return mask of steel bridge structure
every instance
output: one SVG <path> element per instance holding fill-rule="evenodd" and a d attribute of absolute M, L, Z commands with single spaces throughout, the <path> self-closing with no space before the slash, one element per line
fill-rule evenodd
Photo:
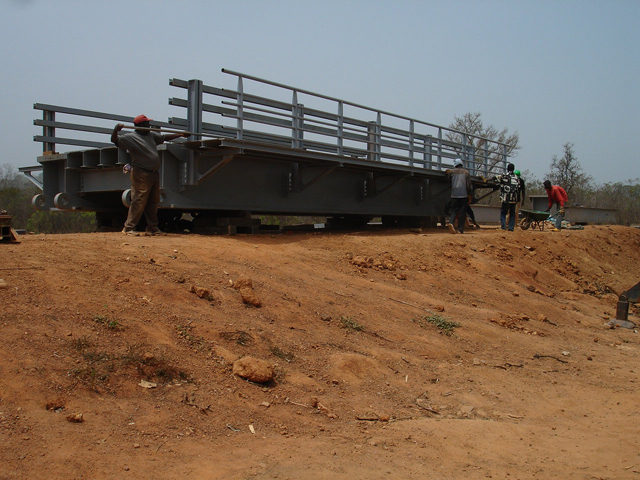
<path fill-rule="evenodd" d="M 442 216 L 451 191 L 445 172 L 460 157 L 471 174 L 474 187 L 488 188 L 484 180 L 505 171 L 508 158 L 508 145 L 429 123 L 232 71 L 222 69 L 236 80 L 234 88 L 211 87 L 198 80 L 170 79 L 170 85 L 182 90 L 185 96 L 169 98 L 169 104 L 186 110 L 186 117 L 169 117 L 168 122 L 152 121 L 153 128 L 192 132 L 190 137 L 159 146 L 161 161 L 161 219 L 169 224 L 187 214 L 197 219 L 201 227 L 228 227 L 231 219 L 247 219 L 257 214 L 327 216 L 337 221 L 363 223 L 377 216 L 390 224 L 433 226 Z M 122 166 L 129 162 L 128 152 L 104 141 L 112 133 L 114 122 L 131 123 L 134 117 L 38 103 L 33 107 L 43 112 L 42 118 L 34 121 L 43 131 L 33 139 L 43 144 L 43 155 L 38 157 L 39 166 L 19 168 L 43 190 L 32 202 L 38 210 L 75 210 L 97 212 L 99 227 L 114 228 L 122 224 L 130 201 L 129 178 L 122 173 Z M 58 154 L 58 145 L 72 146 L 75 150 Z M 60 131 L 73 133 L 59 136 Z"/>

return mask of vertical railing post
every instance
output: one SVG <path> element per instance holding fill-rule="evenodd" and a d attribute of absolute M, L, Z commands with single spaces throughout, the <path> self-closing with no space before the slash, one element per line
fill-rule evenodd
<path fill-rule="evenodd" d="M 507 145 L 503 145 L 503 171 L 506 171 L 507 169 Z"/>
<path fill-rule="evenodd" d="M 344 122 L 344 106 L 342 101 L 338 101 L 338 109 L 337 138 L 337 155 L 342 156 L 344 152 L 344 128 L 343 130 Z"/>
<path fill-rule="evenodd" d="M 462 137 L 462 142 L 463 146 L 461 154 L 461 159 L 463 160 L 463 164 L 464 168 L 468 169 L 468 146 L 467 135 L 463 134 Z"/>
<path fill-rule="evenodd" d="M 378 111 L 377 120 L 369 122 L 367 129 L 368 134 L 367 139 L 367 156 L 368 160 L 378 162 L 381 160 L 381 115 Z"/>
<path fill-rule="evenodd" d="M 202 133 L 203 82 L 200 80 L 188 80 L 188 89 L 187 124 L 188 131 L 196 133 Z M 202 137 L 197 136 L 191 136 L 190 140 L 197 140 Z"/>
<path fill-rule="evenodd" d="M 203 84 L 202 80 L 188 80 L 187 107 L 187 130 L 194 133 L 202 133 L 202 105 L 203 101 L 202 97 Z M 187 154 L 186 161 L 183 166 L 184 170 L 181 175 L 182 185 L 195 185 L 197 182 L 197 165 L 196 156 L 194 151 L 190 149 Z M 199 140 L 203 137 L 193 135 L 188 139 L 193 140 Z"/>
<path fill-rule="evenodd" d="M 432 141 L 433 137 L 431 135 L 427 135 L 424 140 L 424 159 L 425 163 L 424 167 L 431 169 L 433 168 L 432 149 Z M 427 166 L 428 163 L 428 168 Z"/>
<path fill-rule="evenodd" d="M 475 151 L 475 147 L 471 136 L 469 140 L 468 152 L 468 156 L 470 168 L 470 174 L 472 175 L 476 175 L 477 171 L 477 163 Z"/>
<path fill-rule="evenodd" d="M 43 154 L 47 154 L 48 152 L 53 153 L 55 152 L 56 144 L 52 142 L 43 142 Z M 43 120 L 48 121 L 55 122 L 55 111 L 43 110 Z M 43 135 L 46 137 L 55 137 L 55 127 L 49 126 L 43 126 Z"/>
<path fill-rule="evenodd" d="M 409 144 L 409 166 L 413 168 L 414 162 L 414 152 L 415 144 L 414 146 L 415 132 L 415 127 L 414 120 L 410 120 Z"/>
<path fill-rule="evenodd" d="M 292 99 L 292 148 L 303 148 L 303 138 L 304 134 L 303 127 L 303 117 L 304 113 L 303 109 L 304 105 L 299 103 L 298 104 L 298 99 L 297 93 L 294 89 Z"/>
<path fill-rule="evenodd" d="M 241 75 L 238 78 L 238 83 L 237 92 L 238 90 L 237 99 L 237 132 L 236 137 L 239 141 L 243 139 L 243 101 L 244 97 L 243 90 L 243 81 Z"/>
<path fill-rule="evenodd" d="M 304 132 L 304 104 L 297 104 L 297 109 L 296 113 L 298 126 L 297 127 L 297 138 L 298 148 L 303 148 Z"/>
<path fill-rule="evenodd" d="M 489 176 L 489 159 L 488 142 L 485 142 L 484 147 L 484 176 L 487 177 Z"/>
<path fill-rule="evenodd" d="M 367 139 L 367 159 L 370 161 L 380 161 L 379 129 L 380 125 L 376 121 L 372 121 L 368 123 L 367 132 L 368 132 Z"/>
<path fill-rule="evenodd" d="M 381 143 L 381 137 L 382 121 L 380 112 L 378 112 L 376 122 L 376 154 L 375 161 L 381 162 L 381 152 L 382 148 Z"/>
<path fill-rule="evenodd" d="M 367 159 L 370 161 L 374 161 L 375 155 L 375 126 L 376 122 L 368 122 L 367 131 L 367 144 L 366 148 L 367 152 Z"/>
<path fill-rule="evenodd" d="M 437 164 L 439 169 L 443 168 L 442 167 L 442 128 L 438 128 L 438 147 Z"/>
<path fill-rule="evenodd" d="M 292 113 L 291 120 L 291 134 L 292 140 L 291 144 L 292 148 L 298 148 L 299 144 L 298 143 L 298 124 L 297 120 L 298 114 L 298 108 L 297 104 L 298 102 L 297 97 L 297 93 L 294 89 L 292 93 L 291 115 Z"/>

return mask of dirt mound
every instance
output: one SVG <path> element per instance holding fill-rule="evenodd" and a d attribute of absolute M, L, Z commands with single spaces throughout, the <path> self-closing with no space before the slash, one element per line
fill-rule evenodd
<path fill-rule="evenodd" d="M 171 235 L 164 237 L 127 237 L 114 233 L 22 237 L 22 243 L 0 246 L 0 327 L 2 335 L 0 345 L 0 478 L 274 479 L 573 478 L 640 478 L 638 399 L 639 341 L 635 330 L 608 327 L 620 293 L 639 282 L 640 231 L 632 228 L 596 226 L 559 232 L 482 230 L 459 236 L 437 231 L 387 231 L 222 237 Z M 273 380 L 257 384 L 233 374 L 233 363 L 250 356 L 273 373 Z"/>

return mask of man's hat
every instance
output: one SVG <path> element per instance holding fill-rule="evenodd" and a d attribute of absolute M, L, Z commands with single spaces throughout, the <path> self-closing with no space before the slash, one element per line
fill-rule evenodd
<path fill-rule="evenodd" d="M 457 157 L 454 161 L 454 166 L 463 166 L 463 162 L 462 159 L 458 158 Z"/>
<path fill-rule="evenodd" d="M 147 122 L 154 121 L 145 115 L 138 115 L 138 116 L 134 118 L 133 122 L 135 125 Z"/>

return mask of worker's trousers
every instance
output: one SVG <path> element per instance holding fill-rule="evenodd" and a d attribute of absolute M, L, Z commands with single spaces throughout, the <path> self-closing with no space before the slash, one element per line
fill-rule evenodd
<path fill-rule="evenodd" d="M 452 198 L 451 201 L 450 224 L 455 226 L 456 216 L 457 218 L 457 230 L 461 233 L 463 233 L 466 220 L 466 209 L 468 202 L 467 196 L 462 198 Z"/>
<path fill-rule="evenodd" d="M 124 226 L 126 230 L 133 230 L 136 226 L 144 213 L 147 224 L 146 231 L 156 231 L 158 228 L 158 209 L 160 202 L 160 191 L 159 172 L 150 172 L 134 165 L 130 173 L 131 187 L 131 202 L 127 219 Z"/>
<path fill-rule="evenodd" d="M 562 223 L 564 219 L 564 207 L 561 207 L 559 203 L 558 202 L 554 202 L 557 208 L 557 211 L 554 217 L 555 219 L 555 228 L 560 229 L 562 228 Z"/>
<path fill-rule="evenodd" d="M 503 202 L 501 206 L 500 215 L 501 227 L 502 231 L 507 229 L 507 214 L 509 215 L 508 226 L 508 231 L 514 231 L 516 219 L 515 217 L 516 205 L 515 203 L 511 203 Z"/>

